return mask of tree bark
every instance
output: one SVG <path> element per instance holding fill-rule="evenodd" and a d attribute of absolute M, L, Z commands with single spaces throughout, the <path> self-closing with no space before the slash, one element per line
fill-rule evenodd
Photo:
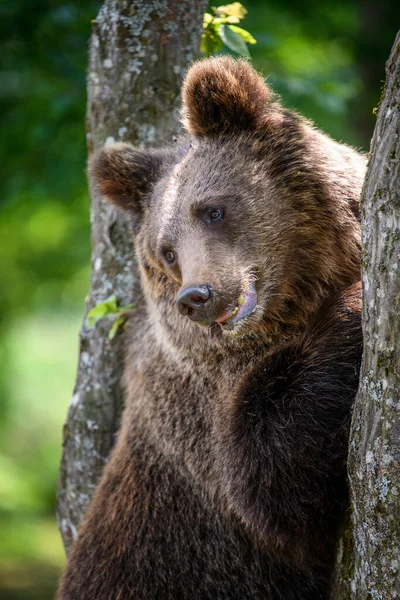
<path fill-rule="evenodd" d="M 350 524 L 342 541 L 338 582 L 333 598 L 337 600 L 387 600 L 400 597 L 400 394 L 400 35 L 399 31 L 386 68 L 386 85 L 371 146 L 369 165 L 362 195 L 362 233 L 363 252 L 362 263 L 364 356 L 359 389 L 354 408 L 349 455 L 349 476 L 352 500 L 352 528 Z"/>
<path fill-rule="evenodd" d="M 170 141 L 178 128 L 179 94 L 184 73 L 198 53 L 203 17 L 207 2 L 202 0 L 106 0 L 93 25 L 89 51 L 87 124 L 88 152 L 114 141 L 128 141 L 140 146 L 156 146 Z M 113 444 L 122 405 L 121 381 L 123 357 L 123 332 L 109 342 L 107 335 L 110 324 L 106 319 L 89 329 L 85 318 L 80 334 L 80 352 L 77 379 L 65 426 L 58 499 L 58 522 L 67 553 L 77 535 L 77 530 Z M 136 264 L 132 246 L 132 233 L 124 217 L 92 191 L 91 197 L 92 247 L 91 289 L 87 302 L 87 310 L 115 293 L 120 305 L 141 301 Z"/>

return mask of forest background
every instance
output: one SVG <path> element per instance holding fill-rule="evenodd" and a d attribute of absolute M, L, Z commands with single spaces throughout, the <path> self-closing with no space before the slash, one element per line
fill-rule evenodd
<path fill-rule="evenodd" d="M 55 499 L 62 438 L 62 426 L 74 385 L 78 348 L 78 333 L 84 310 L 84 300 L 89 287 L 90 251 L 89 201 L 85 175 L 86 154 L 85 131 L 85 75 L 90 24 L 101 6 L 101 1 L 0 0 L 0 342 L 0 600 L 47 600 L 53 598 L 57 579 L 64 562 L 64 553 L 55 520 Z M 384 67 L 400 22 L 400 4 L 389 0 L 327 0 L 323 3 L 316 0 L 243 0 L 248 13 L 242 25 L 258 40 L 250 49 L 254 64 L 282 97 L 286 106 L 297 110 L 336 139 L 368 151 L 375 122 L 374 109 L 378 104 L 384 79 Z"/>

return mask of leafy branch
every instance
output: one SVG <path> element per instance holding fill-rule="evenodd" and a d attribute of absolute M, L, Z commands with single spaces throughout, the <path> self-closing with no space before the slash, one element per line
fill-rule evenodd
<path fill-rule="evenodd" d="M 104 301 L 97 304 L 89 311 L 87 316 L 88 320 L 88 327 L 92 327 L 99 321 L 111 315 L 113 321 L 107 337 L 112 340 L 118 331 L 125 323 L 129 315 L 129 312 L 136 306 L 133 304 L 129 304 L 118 308 L 116 296 L 114 294 Z"/>
<path fill-rule="evenodd" d="M 236 54 L 249 58 L 251 57 L 247 44 L 256 44 L 256 39 L 246 30 L 236 25 L 246 16 L 248 11 L 239 1 L 234 3 L 217 7 L 212 7 L 213 14 L 205 13 L 203 23 L 203 32 L 201 40 L 201 51 L 209 56 L 223 48 L 225 46 Z"/>

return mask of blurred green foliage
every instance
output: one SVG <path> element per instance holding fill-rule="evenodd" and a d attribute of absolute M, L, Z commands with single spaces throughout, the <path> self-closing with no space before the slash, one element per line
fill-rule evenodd
<path fill-rule="evenodd" d="M 101 0 L 32 0 L 1 0 L 0 5 L 0 179 L 2 183 L 0 211 L 0 598 L 42 600 L 53 597 L 55 580 L 63 561 L 63 552 L 55 523 L 55 493 L 61 445 L 61 429 L 74 381 L 78 342 L 77 335 L 89 281 L 90 243 L 89 206 L 85 175 L 85 74 L 90 23 L 100 9 Z M 400 19 L 400 4 L 387 1 L 296 0 L 243 0 L 248 13 L 240 24 L 258 40 L 250 49 L 254 65 L 266 75 L 273 88 L 282 95 L 285 104 L 314 120 L 318 126 L 339 139 L 367 149 L 375 121 L 372 111 L 379 101 L 385 65 Z M 218 2 L 212 2 L 207 12 L 213 16 Z M 228 51 L 227 46 L 220 46 L 218 51 Z"/>
<path fill-rule="evenodd" d="M 85 172 L 86 155 L 84 122 L 85 108 L 85 74 L 90 23 L 100 8 L 100 1 L 73 2 L 14 0 L 0 3 L 0 178 L 2 182 L 0 205 L 0 537 L 0 598 L 45 600 L 53 597 L 55 582 L 64 560 L 64 554 L 55 523 L 55 493 L 60 455 L 62 424 L 73 386 L 78 344 L 77 335 L 89 279 L 90 241 L 89 209 Z"/>
<path fill-rule="evenodd" d="M 46 0 L 11 0 L 0 4 L 0 177 L 3 184 L 0 217 L 0 301 L 2 315 L 32 307 L 38 308 L 49 303 L 58 307 L 70 307 L 74 298 L 80 302 L 87 283 L 87 260 L 89 249 L 88 205 L 85 178 L 85 133 L 84 129 L 86 48 L 90 30 L 90 22 L 96 14 L 100 5 L 100 1 L 66 2 Z"/>

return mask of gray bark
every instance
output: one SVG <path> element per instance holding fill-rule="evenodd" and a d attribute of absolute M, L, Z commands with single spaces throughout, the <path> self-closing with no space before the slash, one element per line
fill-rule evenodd
<path fill-rule="evenodd" d="M 206 0 L 106 0 L 94 23 L 89 49 L 87 135 L 89 153 L 112 141 L 128 141 L 140 146 L 155 146 L 171 141 L 179 126 L 178 118 L 179 94 L 183 75 L 198 52 Z M 80 352 L 77 379 L 65 426 L 58 499 L 58 521 L 65 547 L 68 552 L 76 536 L 79 525 L 113 444 L 122 405 L 121 382 L 123 333 L 119 333 L 110 343 L 107 334 L 111 323 L 105 319 L 89 330 L 85 319 L 80 334 Z M 115 293 L 120 305 L 141 301 L 136 265 L 132 247 L 132 233 L 123 216 L 92 192 L 91 198 L 92 248 L 91 290 L 87 300 L 87 310 Z"/>
<path fill-rule="evenodd" d="M 387 66 L 386 88 L 381 102 L 376 126 L 372 142 L 368 169 L 362 195 L 362 212 L 363 252 L 362 263 L 364 356 L 359 389 L 354 408 L 349 455 L 349 476 L 352 500 L 352 523 L 347 530 L 342 547 L 339 582 L 334 595 L 335 600 L 387 600 L 400 597 L 400 347 L 400 31 L 395 41 Z"/>

